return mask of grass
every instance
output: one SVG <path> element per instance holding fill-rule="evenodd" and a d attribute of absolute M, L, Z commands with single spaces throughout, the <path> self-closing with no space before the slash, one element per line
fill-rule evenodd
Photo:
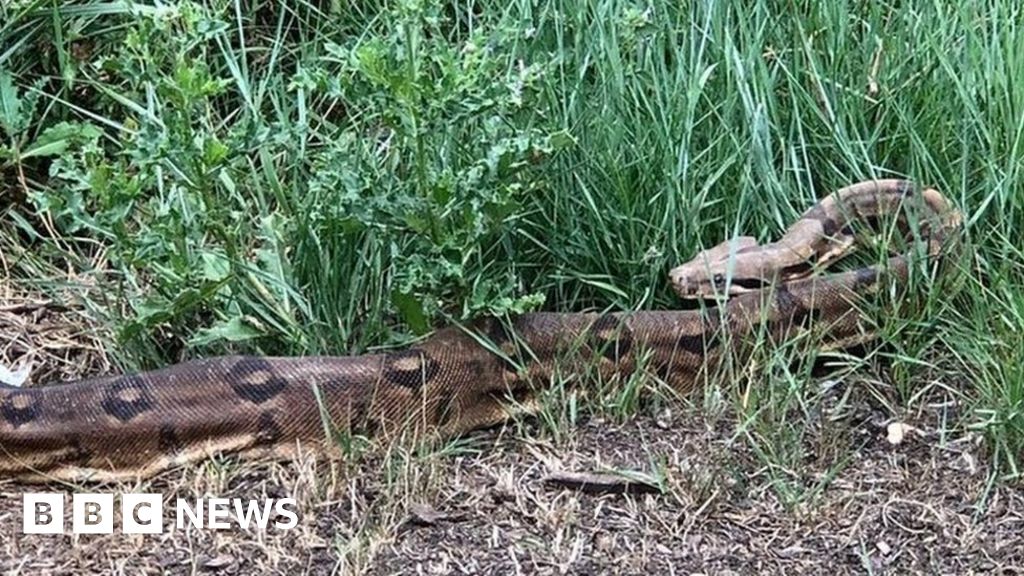
<path fill-rule="evenodd" d="M 942 189 L 965 213 L 964 250 L 948 276 L 913 287 L 913 298 L 890 300 L 895 312 L 878 315 L 883 339 L 864 359 L 845 358 L 841 380 L 856 382 L 890 420 L 921 420 L 937 396 L 956 404 L 941 421 L 942 442 L 968 431 L 986 438 L 988 474 L 1000 482 L 1020 479 L 1024 441 L 1024 258 L 1017 239 L 1024 229 L 1024 17 L 1013 2 L 955 3 L 672 2 L 612 0 L 324 2 L 204 1 L 145 5 L 123 2 L 18 0 L 0 5 L 0 268 L 8 285 L 68 304 L 105 329 L 105 351 L 121 369 L 147 368 L 230 351 L 276 354 L 352 354 L 408 342 L 433 328 L 475 317 L 539 310 L 678 308 L 665 277 L 668 268 L 740 232 L 771 239 L 826 191 L 869 177 L 905 176 Z M 735 442 L 750 449 L 782 499 L 794 505 L 820 495 L 820 485 L 806 486 L 798 471 L 809 457 L 844 465 L 858 440 L 836 422 L 858 410 L 850 388 L 822 389 L 808 366 L 790 364 L 809 350 L 796 342 L 785 350 L 763 349 L 758 368 L 735 367 L 736 386 L 709 386 L 702 401 L 709 423 L 732 421 Z M 633 382 L 584 407 L 554 388 L 539 434 L 559 438 L 584 413 L 624 421 L 641 408 L 647 383 Z M 825 409 L 833 410 L 824 435 L 809 429 Z"/>

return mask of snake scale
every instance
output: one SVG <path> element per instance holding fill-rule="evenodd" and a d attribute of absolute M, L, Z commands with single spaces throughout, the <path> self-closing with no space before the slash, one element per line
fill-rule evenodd
<path fill-rule="evenodd" d="M 822 199 L 793 224 L 778 241 L 761 246 L 748 236 L 724 242 L 669 272 L 673 287 L 683 299 L 728 295 L 720 305 L 688 310 L 611 313 L 529 313 L 504 321 L 488 317 L 464 326 L 447 327 L 407 349 L 352 357 L 269 357 L 235 356 L 195 360 L 154 371 L 28 388 L 0 387 L 0 476 L 25 480 L 102 481 L 141 478 L 221 453 L 237 453 L 245 457 L 288 459 L 306 451 L 327 456 L 338 452 L 339 434 L 386 438 L 432 430 L 448 436 L 504 422 L 517 410 L 530 410 L 540 388 L 558 376 L 588 370 L 599 378 L 620 378 L 642 369 L 684 394 L 722 364 L 728 353 L 743 353 L 757 331 L 779 342 L 813 326 L 823 348 L 839 348 L 873 338 L 861 311 L 864 296 L 877 290 L 884 280 L 907 281 L 913 251 L 891 256 L 886 264 L 824 275 L 812 273 L 846 254 L 858 238 L 861 223 L 867 229 L 889 219 L 908 235 L 913 228 L 934 258 L 960 226 L 960 215 L 938 191 L 901 180 L 873 180 L 848 186 Z"/>

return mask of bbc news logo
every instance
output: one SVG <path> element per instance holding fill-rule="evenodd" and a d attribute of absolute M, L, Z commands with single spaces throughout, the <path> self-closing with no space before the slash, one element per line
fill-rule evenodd
<path fill-rule="evenodd" d="M 296 502 L 293 498 L 257 500 L 218 498 L 194 499 L 177 498 L 175 502 L 173 523 L 165 521 L 163 495 L 154 493 L 127 493 L 120 496 L 120 507 L 115 506 L 114 494 L 83 493 L 71 495 L 71 531 L 76 534 L 110 534 L 114 532 L 115 512 L 120 509 L 121 532 L 127 534 L 162 534 L 172 524 L 178 531 L 190 526 L 198 529 L 225 530 L 237 528 L 245 530 L 290 529 L 298 525 Z M 25 493 L 23 497 L 23 534 L 63 534 L 65 530 L 65 495 L 61 493 Z"/>

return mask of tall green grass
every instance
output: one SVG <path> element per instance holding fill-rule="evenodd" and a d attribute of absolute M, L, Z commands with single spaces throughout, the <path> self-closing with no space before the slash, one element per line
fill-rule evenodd
<path fill-rule="evenodd" d="M 957 261 L 955 279 L 930 288 L 921 306 L 886 322 L 892 373 L 906 403 L 935 378 L 962 392 L 964 407 L 954 425 L 980 429 L 990 439 L 997 474 L 1016 476 L 1024 435 L 1024 311 L 1020 244 L 1024 153 L 1024 13 L 1012 2 L 965 3 L 558 0 L 442 3 L 430 0 L 387 2 L 179 2 L 160 7 L 122 2 L 57 3 L 37 0 L 0 5 L 0 232 L 11 280 L 60 297 L 83 300 L 117 330 L 111 350 L 126 367 L 148 367 L 227 350 L 347 354 L 404 342 L 438 325 L 483 315 L 548 310 L 675 308 L 664 272 L 702 248 L 739 232 L 770 238 L 828 190 L 868 177 L 906 176 L 942 189 L 966 212 L 965 255 Z M 61 285 L 69 270 L 89 286 Z"/>

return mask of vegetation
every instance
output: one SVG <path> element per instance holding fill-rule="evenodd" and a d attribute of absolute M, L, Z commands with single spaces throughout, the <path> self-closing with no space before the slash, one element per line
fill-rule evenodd
<path fill-rule="evenodd" d="M 348 354 L 405 343 L 435 327 L 475 317 L 535 310 L 678 308 L 664 273 L 700 249 L 740 232 L 771 238 L 828 190 L 869 177 L 905 176 L 943 189 L 966 213 L 964 251 L 949 279 L 924 282 L 921 301 L 883 319 L 886 347 L 874 351 L 899 394 L 885 400 L 893 416 L 913 409 L 929 389 L 946 386 L 961 404 L 948 425 L 982 432 L 988 440 L 994 477 L 1017 477 L 1024 439 L 1024 263 L 1019 236 L 1024 230 L 1024 15 L 1014 2 L 958 3 L 573 0 L 444 3 L 434 0 L 381 2 L 217 0 L 166 3 L 11 1 L 0 4 L 0 262 L 9 282 L 86 308 L 113 329 L 109 349 L 126 368 L 146 368 L 231 350 L 281 354 Z M 773 360 L 739 401 L 740 435 L 768 462 L 790 462 L 816 389 L 808 371 Z M 632 384 L 619 405 L 635 407 Z M 874 364 L 853 363 L 853 371 L 872 371 Z"/>

